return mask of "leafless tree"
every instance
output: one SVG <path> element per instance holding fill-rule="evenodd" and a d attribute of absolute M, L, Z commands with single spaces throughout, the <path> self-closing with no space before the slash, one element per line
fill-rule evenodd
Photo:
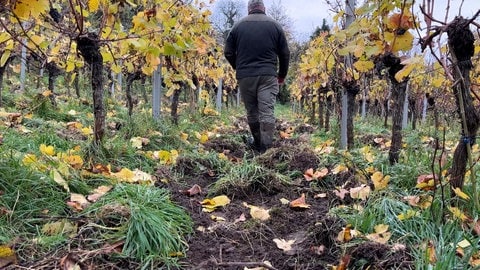
<path fill-rule="evenodd" d="M 271 3 L 273 4 L 267 8 L 266 13 L 278 22 L 280 23 L 286 34 L 288 39 L 292 38 L 293 34 L 293 22 L 292 18 L 287 15 L 285 11 L 285 7 L 282 5 L 282 1 L 281 0 L 275 1 L 275 0 Z"/>
<path fill-rule="evenodd" d="M 239 0 L 220 0 L 214 7 L 212 16 L 211 17 L 211 22 L 213 26 L 217 33 L 224 39 L 227 37 L 228 33 L 235 23 L 242 17 L 246 15 L 247 9 L 245 1 Z"/>

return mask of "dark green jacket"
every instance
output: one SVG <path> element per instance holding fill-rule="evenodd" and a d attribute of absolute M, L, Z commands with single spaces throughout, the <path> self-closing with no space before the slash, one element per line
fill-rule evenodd
<path fill-rule="evenodd" d="M 224 54 L 229 63 L 236 71 L 236 78 L 241 79 L 246 77 L 263 76 L 277 76 L 285 79 L 288 70 L 290 53 L 284 31 L 278 22 L 263 13 L 252 13 L 242 19 L 234 25 L 229 34 L 225 43 Z"/>

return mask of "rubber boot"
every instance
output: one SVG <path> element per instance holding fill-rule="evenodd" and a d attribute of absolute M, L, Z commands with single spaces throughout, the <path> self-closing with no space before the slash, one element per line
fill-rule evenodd
<path fill-rule="evenodd" d="M 264 123 L 260 123 L 261 137 L 261 143 L 260 150 L 259 152 L 263 153 L 267 150 L 272 146 L 273 139 L 273 135 L 275 130 L 275 123 L 271 123 L 265 122 Z"/>
<path fill-rule="evenodd" d="M 253 123 L 249 123 L 250 130 L 252 135 L 253 139 L 251 138 L 247 139 L 247 143 L 250 148 L 254 150 L 259 151 L 261 147 L 261 133 L 260 124 L 259 122 L 255 122 Z"/>

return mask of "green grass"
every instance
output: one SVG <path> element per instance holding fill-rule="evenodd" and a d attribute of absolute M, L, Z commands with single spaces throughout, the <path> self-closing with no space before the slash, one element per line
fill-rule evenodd
<path fill-rule="evenodd" d="M 0 232 L 0 242 L 9 242 L 11 239 L 19 234 L 36 234 L 36 224 L 42 224 L 42 216 L 66 215 L 65 201 L 68 195 L 57 184 L 43 174 L 36 171 L 32 171 L 22 165 L 18 159 L 4 154 L 0 162 L 0 189 L 2 193 L 0 197 L 0 208 L 8 213 L 1 215 L 0 220 Z"/>
<path fill-rule="evenodd" d="M 243 162 L 243 163 L 232 165 L 231 169 L 223 175 L 210 187 L 209 191 L 210 195 L 217 195 L 221 194 L 232 195 L 242 195 L 242 193 L 249 194 L 256 191 L 273 192 L 286 188 L 291 182 L 287 176 L 277 173 L 276 171 L 267 169 L 253 162 Z"/>
<path fill-rule="evenodd" d="M 108 205 L 114 205 L 113 209 L 118 209 L 125 206 L 129 212 L 128 218 L 118 217 L 120 231 L 115 236 L 125 240 L 123 251 L 125 255 L 136 258 L 146 265 L 158 263 L 175 264 L 176 259 L 174 255 L 178 252 L 185 254 L 187 248 L 186 239 L 187 235 L 191 233 L 193 224 L 191 219 L 183 209 L 175 205 L 170 201 L 168 191 L 161 189 L 140 185 L 118 184 L 114 189 L 105 196 L 97 203 L 93 205 L 87 210 L 87 214 L 101 213 L 101 209 Z M 98 216 L 101 222 L 103 216 Z"/>

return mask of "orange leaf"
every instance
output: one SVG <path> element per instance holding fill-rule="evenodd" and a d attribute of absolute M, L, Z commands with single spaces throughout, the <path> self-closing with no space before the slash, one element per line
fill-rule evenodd
<path fill-rule="evenodd" d="M 290 202 L 290 204 L 289 204 L 291 208 L 304 208 L 302 209 L 310 208 L 310 205 L 306 203 L 306 200 L 305 193 L 302 193 L 301 197 L 298 198 Z"/>
<path fill-rule="evenodd" d="M 282 131 L 279 132 L 281 138 L 284 139 L 290 138 L 292 135 L 292 134 Z"/>
<path fill-rule="evenodd" d="M 351 258 L 350 255 L 344 255 L 341 259 L 339 264 L 336 268 L 336 270 L 346 270 L 350 261 Z"/>
<path fill-rule="evenodd" d="M 435 248 L 432 241 L 429 241 L 426 252 L 427 252 L 427 256 L 428 258 L 430 263 L 433 264 L 437 261 L 435 252 Z"/>
<path fill-rule="evenodd" d="M 314 180 L 313 179 L 313 175 L 314 173 L 313 168 L 310 168 L 306 170 L 304 174 L 305 179 L 308 181 Z"/>

